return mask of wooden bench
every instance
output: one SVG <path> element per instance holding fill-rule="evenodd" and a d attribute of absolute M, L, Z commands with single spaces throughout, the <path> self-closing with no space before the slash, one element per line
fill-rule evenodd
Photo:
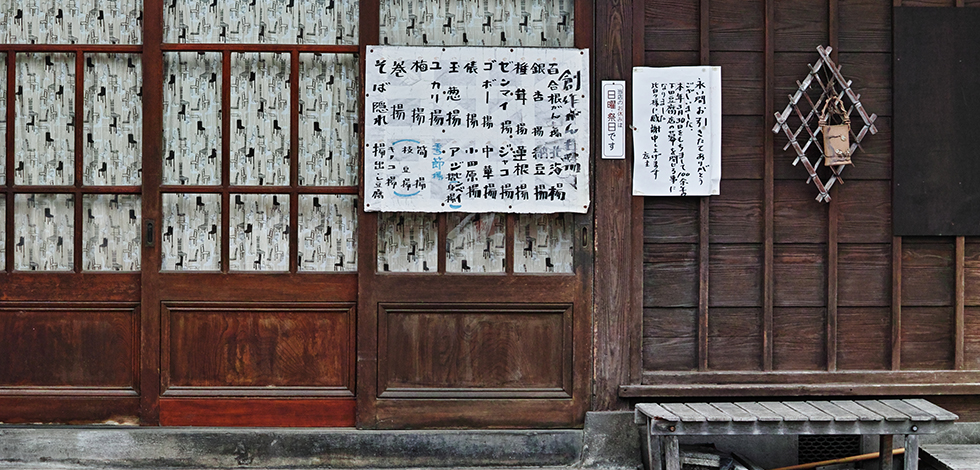
<path fill-rule="evenodd" d="M 918 470 L 918 435 L 937 432 L 951 426 L 958 416 L 923 399 L 887 400 L 776 401 L 764 402 L 656 403 L 640 403 L 635 406 L 636 423 L 647 425 L 645 458 L 649 470 L 680 470 L 678 436 L 741 435 L 879 435 L 881 452 L 879 459 L 881 470 L 892 470 L 893 435 L 903 435 L 905 442 L 905 470 Z"/>

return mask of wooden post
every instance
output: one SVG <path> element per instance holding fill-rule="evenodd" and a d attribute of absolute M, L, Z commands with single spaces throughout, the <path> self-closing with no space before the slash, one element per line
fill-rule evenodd
<path fill-rule="evenodd" d="M 678 438 L 675 436 L 666 436 L 662 438 L 663 442 L 664 460 L 665 461 L 664 470 L 681 470 L 679 446 Z"/>
<path fill-rule="evenodd" d="M 654 425 L 651 420 L 648 420 L 648 425 L 645 430 L 647 447 L 646 452 L 646 468 L 649 470 L 663 470 L 663 453 L 662 438 L 659 436 L 654 437 L 649 428 Z"/>
<path fill-rule="evenodd" d="M 904 470 L 917 470 L 918 468 L 919 443 L 918 439 L 918 435 L 914 435 L 910 434 L 905 436 L 905 447 L 906 451 L 904 455 Z"/>
<path fill-rule="evenodd" d="M 893 435 L 881 435 L 879 439 L 879 470 L 893 470 Z"/>

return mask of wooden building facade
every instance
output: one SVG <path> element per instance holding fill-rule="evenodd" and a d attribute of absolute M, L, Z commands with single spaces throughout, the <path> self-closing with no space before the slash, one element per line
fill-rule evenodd
<path fill-rule="evenodd" d="M 103 18 L 109 4 L 94 0 L 93 14 L 37 5 L 3 10 L 0 116 L 4 117 L 0 261 L 0 423 L 128 422 L 147 425 L 356 426 L 361 428 L 580 427 L 587 411 L 627 410 L 634 401 L 761 397 L 915 396 L 928 398 L 972 421 L 980 420 L 980 242 L 968 237 L 896 237 L 892 235 L 892 97 L 893 7 L 980 7 L 977 1 L 787 0 L 566 0 L 270 2 L 259 14 L 255 2 L 151 0 L 113 7 L 120 14 Z M 371 91 L 362 88 L 367 48 L 376 45 L 537 46 L 590 49 L 593 110 L 602 80 L 630 80 L 633 66 L 719 65 L 723 71 L 722 184 L 718 197 L 632 197 L 630 160 L 603 160 L 596 137 L 591 144 L 591 209 L 582 215 L 368 213 L 363 206 L 364 116 Z M 822 45 L 829 46 L 869 112 L 876 113 L 877 134 L 867 138 L 829 203 L 821 202 L 771 126 Z"/>

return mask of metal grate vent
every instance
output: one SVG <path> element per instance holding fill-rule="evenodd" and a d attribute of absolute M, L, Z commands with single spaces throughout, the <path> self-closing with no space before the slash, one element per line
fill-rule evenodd
<path fill-rule="evenodd" d="M 857 435 L 800 435 L 798 445 L 798 462 L 801 464 L 836 459 L 861 454 L 861 436 Z"/>

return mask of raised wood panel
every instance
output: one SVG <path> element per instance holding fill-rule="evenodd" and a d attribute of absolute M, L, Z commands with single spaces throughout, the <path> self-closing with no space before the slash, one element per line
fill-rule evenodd
<path fill-rule="evenodd" d="M 875 123 L 877 134 L 867 135 L 861 144 L 861 148 L 851 157 L 854 164 L 848 167 L 844 174 L 846 182 L 861 180 L 890 180 L 892 173 L 892 137 L 891 118 L 879 116 Z M 875 112 L 873 109 L 868 112 Z"/>
<path fill-rule="evenodd" d="M 764 84 L 763 80 L 764 72 L 764 54 L 760 52 L 712 52 L 710 56 L 710 65 L 722 67 L 722 111 L 725 116 L 738 115 L 764 115 Z"/>
<path fill-rule="evenodd" d="M 711 244 L 709 248 L 709 277 L 710 281 L 709 302 L 709 307 L 761 307 L 762 303 L 763 263 L 764 256 L 762 246 L 757 244 Z"/>
<path fill-rule="evenodd" d="M 776 307 L 820 307 L 826 305 L 827 282 L 827 252 L 826 245 L 815 245 L 778 245 L 774 247 L 774 257 L 773 282 L 774 286 L 773 301 Z"/>
<path fill-rule="evenodd" d="M 36 425 L 37 423 L 78 425 L 83 424 L 122 424 L 129 425 L 140 424 L 139 413 L 139 398 L 134 390 L 129 397 L 83 396 L 43 396 L 22 394 L 18 396 L 0 396 L 0 422 L 7 424 L 23 424 Z"/>
<path fill-rule="evenodd" d="M 760 243 L 763 239 L 763 186 L 762 181 L 754 180 L 730 180 L 722 179 L 720 194 L 709 199 L 710 206 L 709 221 L 710 231 L 708 240 L 712 243 Z"/>
<path fill-rule="evenodd" d="M 778 244 L 801 244 L 826 243 L 828 231 L 828 205 L 814 201 L 816 190 L 812 184 L 806 184 L 805 179 L 800 179 L 774 182 L 774 213 L 773 222 L 774 242 Z"/>
<path fill-rule="evenodd" d="M 773 311 L 773 364 L 775 370 L 826 370 L 826 308 L 794 308 L 790 309 L 778 308 Z"/>
<path fill-rule="evenodd" d="M 643 370 L 697 370 L 697 309 L 671 309 L 645 308 L 644 312 L 642 344 Z"/>
<path fill-rule="evenodd" d="M 980 309 L 976 308 L 966 308 L 964 314 L 964 369 L 975 370 L 980 370 Z"/>
<path fill-rule="evenodd" d="M 845 184 L 841 185 L 833 202 L 838 206 L 838 242 L 843 243 L 890 243 L 892 239 L 891 228 L 891 183 L 887 181 L 851 181 Z"/>
<path fill-rule="evenodd" d="M 379 394 L 381 398 L 509 398 L 530 397 L 571 398 L 572 333 L 572 307 L 568 305 L 525 305 L 521 304 L 453 305 L 381 304 L 379 308 Z"/>
<path fill-rule="evenodd" d="M 901 331 L 902 339 L 902 358 L 901 367 L 905 370 L 940 370 L 953 368 L 954 362 L 954 334 L 953 321 L 954 309 L 950 307 L 903 307 Z"/>
<path fill-rule="evenodd" d="M 683 66 L 692 66 L 699 65 L 700 59 L 697 51 L 647 51 L 644 53 L 643 66 L 656 67 Z"/>
<path fill-rule="evenodd" d="M 762 51 L 764 46 L 764 24 L 765 2 L 761 0 L 712 0 L 709 5 L 710 27 L 709 41 L 713 50 L 736 51 Z"/>
<path fill-rule="evenodd" d="M 233 427 L 353 427 L 355 423 L 355 400 L 351 398 L 345 399 L 243 399 L 227 398 L 223 399 L 165 398 L 160 400 L 160 424 L 167 426 L 210 426 Z"/>
<path fill-rule="evenodd" d="M 650 244 L 644 246 L 643 278 L 643 306 L 648 307 L 695 307 L 698 302 L 698 250 L 697 245 L 680 244 Z"/>
<path fill-rule="evenodd" d="M 891 365 L 891 309 L 886 307 L 876 308 L 851 308 L 839 307 L 838 311 L 837 346 L 837 364 L 839 370 L 888 370 Z"/>
<path fill-rule="evenodd" d="M 84 387 L 98 389 L 134 389 L 136 385 L 136 349 L 139 318 L 136 304 L 63 304 L 57 305 L 33 304 L 24 306 L 8 305 L 0 306 L 0 387 Z"/>
<path fill-rule="evenodd" d="M 245 304 L 167 303 L 162 309 L 164 331 L 163 342 L 163 379 L 165 395 L 187 394 L 238 395 L 288 394 L 290 389 L 309 389 L 309 393 L 351 395 L 353 390 L 352 359 L 354 309 L 352 304 Z"/>
<path fill-rule="evenodd" d="M 869 114 L 873 113 L 880 116 L 892 116 L 892 53 L 864 53 L 840 52 L 838 61 L 838 65 L 842 67 L 841 71 L 845 78 L 852 81 L 852 86 L 855 91 L 860 94 L 861 103 Z M 852 123 L 862 126 L 863 122 L 857 113 L 852 113 Z"/>
<path fill-rule="evenodd" d="M 656 198 L 645 198 L 643 227 L 644 243 L 698 243 L 699 233 L 698 198 L 682 197 L 658 197 Z"/>
<path fill-rule="evenodd" d="M 953 243 L 936 243 L 912 242 L 908 237 L 903 241 L 902 264 L 902 306 L 953 306 L 955 271 L 954 255 L 955 249 Z"/>
<path fill-rule="evenodd" d="M 762 311 L 758 308 L 713 308 L 709 310 L 708 327 L 708 368 L 713 371 L 730 370 L 760 370 L 763 344 L 762 337 Z"/>
<path fill-rule="evenodd" d="M 891 273 L 892 269 L 891 260 L 892 254 L 890 245 L 882 244 L 843 244 L 838 247 L 838 306 L 867 307 L 879 306 L 884 307 L 891 305 Z"/>
<path fill-rule="evenodd" d="M 810 1 L 780 1 L 775 3 L 774 21 L 774 32 L 775 48 L 776 52 L 789 51 L 803 51 L 815 53 L 816 45 L 826 45 L 828 40 L 828 2 Z"/>
<path fill-rule="evenodd" d="M 879 52 L 890 53 L 892 44 L 891 17 L 892 2 L 877 0 L 847 0 L 838 3 L 840 12 L 839 41 L 840 51 L 853 52 Z"/>
<path fill-rule="evenodd" d="M 764 135 L 759 129 L 766 126 L 769 121 L 762 116 L 737 116 L 732 115 L 722 117 L 722 171 L 723 178 L 727 180 L 738 179 L 762 179 L 764 167 Z"/>
<path fill-rule="evenodd" d="M 682 0 L 657 0 L 644 2 L 643 39 L 644 50 L 680 50 L 697 51 L 699 46 L 699 3 Z"/>

